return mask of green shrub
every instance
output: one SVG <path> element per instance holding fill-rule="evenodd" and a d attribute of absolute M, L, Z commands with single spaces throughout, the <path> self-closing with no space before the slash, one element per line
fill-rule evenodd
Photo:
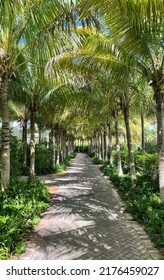
<path fill-rule="evenodd" d="M 94 158 L 95 156 L 95 152 L 88 152 L 88 156 L 91 158 Z"/>
<path fill-rule="evenodd" d="M 160 246 L 164 246 L 164 203 L 162 203 L 157 195 L 151 193 L 147 193 L 147 194 L 135 196 L 133 195 L 127 202 L 126 207 L 126 211 L 130 212 L 136 220 L 137 220 L 144 226 L 146 230 L 149 234 L 154 243 Z"/>
<path fill-rule="evenodd" d="M 96 164 L 103 164 L 103 160 L 100 159 L 96 157 L 94 158 L 93 159 L 93 163 Z"/>
<path fill-rule="evenodd" d="M 158 157 L 157 153 L 153 154 L 144 153 L 136 152 L 135 155 L 136 170 L 140 172 L 142 174 L 146 174 L 150 177 L 154 178 L 155 180 L 158 176 Z"/>
<path fill-rule="evenodd" d="M 75 150 L 76 154 L 78 152 L 84 153 L 88 153 L 89 149 L 87 145 L 83 145 L 83 146 L 78 147 L 80 146 L 75 146 Z"/>
<path fill-rule="evenodd" d="M 54 169 L 56 173 L 60 173 L 64 171 L 66 171 L 64 170 L 68 167 L 64 164 L 56 164 Z"/>
<path fill-rule="evenodd" d="M 159 192 L 159 183 L 158 162 L 158 157 L 157 153 L 153 154 L 144 153 L 136 152 L 138 153 L 135 153 L 136 170 L 141 176 L 142 177 L 138 178 L 138 185 L 141 184 L 146 184 L 150 191 L 151 190 L 153 192 Z"/>
<path fill-rule="evenodd" d="M 54 171 L 53 167 L 52 166 L 52 151 L 49 147 L 48 149 L 44 144 L 42 145 L 38 145 L 37 143 L 36 147 L 35 164 L 35 170 L 37 175 L 44 175 L 49 173 L 53 173 Z"/>
<path fill-rule="evenodd" d="M 22 242 L 22 238 L 28 228 L 33 228 L 37 221 L 40 214 L 48 205 L 48 191 L 46 187 L 39 181 L 35 181 L 21 182 L 13 180 L 8 188 L 5 193 L 0 192 L 0 203 L 1 207 L 0 211 L 0 242 L 1 246 L 0 255 L 0 259 L 7 259 L 11 257 L 10 255 L 19 251 L 23 250 L 24 247 Z"/>
<path fill-rule="evenodd" d="M 157 143 L 154 141 L 150 141 L 152 142 L 146 142 L 145 145 L 145 149 L 146 153 L 150 153 L 151 154 L 152 153 L 154 153 L 152 154 L 157 153 Z"/>

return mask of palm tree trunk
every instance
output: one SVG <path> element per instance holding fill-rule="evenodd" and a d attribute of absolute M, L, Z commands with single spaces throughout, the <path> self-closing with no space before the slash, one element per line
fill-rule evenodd
<path fill-rule="evenodd" d="M 164 126 L 163 119 L 163 95 L 161 91 L 157 90 L 156 95 L 156 104 L 157 120 L 157 138 L 158 152 L 160 153 L 162 145 L 164 144 L 164 129 L 163 124 Z"/>
<path fill-rule="evenodd" d="M 108 137 L 109 151 L 109 159 L 110 165 L 113 165 L 113 161 L 112 146 L 112 132 L 111 123 L 108 123 Z"/>
<path fill-rule="evenodd" d="M 9 130 L 9 125 L 8 106 L 8 79 L 6 75 L 4 76 L 6 77 L 2 78 L 0 90 L 1 113 L 2 121 L 2 140 L 1 159 L 2 162 L 1 167 L 1 187 L 2 191 L 5 191 L 9 183 L 10 179 L 10 149 Z"/>
<path fill-rule="evenodd" d="M 130 127 L 129 110 L 129 106 L 128 105 L 126 106 L 125 104 L 124 109 L 124 118 L 126 130 L 127 143 L 128 149 L 129 164 L 130 168 L 130 172 L 131 178 L 133 183 L 135 183 L 136 179 L 136 175 L 135 166 L 134 156 L 132 142 L 131 132 Z"/>
<path fill-rule="evenodd" d="M 164 134 L 163 111 L 163 95 L 162 90 L 157 89 L 155 93 L 156 99 L 156 105 L 157 123 L 157 138 L 158 148 L 159 172 L 159 180 L 160 196 L 162 201 L 164 201 Z"/>
<path fill-rule="evenodd" d="M 73 153 L 75 149 L 75 140 L 73 135 L 71 138 L 71 152 Z"/>
<path fill-rule="evenodd" d="M 55 135 L 54 126 L 53 124 L 51 129 L 52 143 L 52 167 L 54 167 L 56 163 L 56 154 L 55 143 L 56 145 L 55 140 Z"/>
<path fill-rule="evenodd" d="M 145 134 L 144 119 L 144 113 L 141 113 L 141 128 L 142 142 L 142 152 L 145 152 Z"/>
<path fill-rule="evenodd" d="M 101 132 L 100 134 L 98 130 L 98 157 L 101 161 L 102 157 L 101 148 L 101 143 L 100 138 Z"/>
<path fill-rule="evenodd" d="M 25 117 L 22 122 L 23 131 L 22 134 L 23 150 L 23 170 L 24 172 L 27 166 L 27 121 L 28 121 Z"/>
<path fill-rule="evenodd" d="M 115 113 L 115 125 L 116 141 L 116 149 L 117 155 L 116 153 L 117 157 L 117 163 L 118 173 L 120 177 L 121 175 L 122 177 L 123 173 L 121 158 L 120 148 L 119 137 L 118 122 L 118 115 L 119 114 Z"/>
<path fill-rule="evenodd" d="M 60 139 L 59 128 L 57 125 L 56 136 L 56 145 L 57 143 L 56 147 L 57 145 L 56 158 L 56 164 L 59 164 L 60 162 Z"/>
<path fill-rule="evenodd" d="M 70 135 L 68 135 L 68 156 L 71 152 L 71 142 Z"/>
<path fill-rule="evenodd" d="M 98 131 L 96 131 L 96 146 L 95 155 L 98 159 L 99 155 L 99 141 L 98 137 L 99 139 Z"/>
<path fill-rule="evenodd" d="M 105 124 L 104 129 L 104 140 L 105 154 L 105 161 L 109 160 L 108 159 L 108 142 L 107 131 L 107 127 Z"/>
<path fill-rule="evenodd" d="M 63 162 L 64 158 L 64 132 L 62 128 L 60 130 L 60 141 L 61 141 L 60 146 L 60 150 L 61 152 L 60 151 L 61 157 L 61 162 Z"/>
<path fill-rule="evenodd" d="M 66 134 L 65 143 L 66 146 L 65 147 L 66 156 L 67 158 L 69 153 L 68 150 L 68 134 Z"/>
<path fill-rule="evenodd" d="M 92 139 L 91 142 L 92 140 L 91 144 L 92 146 L 91 153 L 94 153 L 96 156 L 96 148 L 97 150 L 96 145 L 97 145 L 96 140 L 96 133 L 94 130 L 94 134 L 92 138 L 90 139 Z"/>
<path fill-rule="evenodd" d="M 30 148 L 30 177 L 31 179 L 35 178 L 35 113 L 33 109 L 31 111 L 31 119 L 30 117 L 31 125 L 31 133 Z"/>
<path fill-rule="evenodd" d="M 101 157 L 104 162 L 105 159 L 105 152 L 104 139 L 104 127 L 102 127 L 101 130 Z"/>
<path fill-rule="evenodd" d="M 67 149 L 66 142 L 67 144 L 66 137 L 66 132 L 64 129 L 63 134 L 63 157 L 65 161 L 67 154 Z"/>

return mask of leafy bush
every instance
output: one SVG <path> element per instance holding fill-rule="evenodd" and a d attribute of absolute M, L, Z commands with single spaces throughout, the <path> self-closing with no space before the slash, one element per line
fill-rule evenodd
<path fill-rule="evenodd" d="M 126 205 L 126 210 L 132 214 L 134 218 L 144 225 L 145 228 L 149 234 L 151 238 L 154 243 L 160 246 L 164 246 L 164 203 L 161 203 L 160 198 L 155 194 L 149 193 L 145 193 L 147 194 L 139 195 L 134 197 L 134 195 L 129 198 Z"/>
<path fill-rule="evenodd" d="M 141 175 L 139 179 L 138 177 L 138 185 L 139 183 L 147 185 L 147 189 L 148 187 L 150 191 L 155 192 L 159 192 L 159 183 L 158 162 L 158 157 L 157 153 L 153 154 L 143 153 L 136 153 L 135 155 L 136 167 L 136 171 Z"/>
<path fill-rule="evenodd" d="M 94 158 L 95 156 L 95 152 L 88 152 L 88 156 L 91 158 Z"/>
<path fill-rule="evenodd" d="M 150 177 L 154 178 L 155 179 L 157 178 L 158 180 L 158 157 L 157 153 L 153 154 L 144 153 L 138 152 L 135 153 L 136 170 L 140 172 L 142 174 L 146 174 Z"/>
<path fill-rule="evenodd" d="M 93 159 L 93 163 L 96 164 L 103 164 L 103 160 L 100 159 L 96 157 L 94 158 Z"/>
<path fill-rule="evenodd" d="M 24 248 L 24 244 L 22 242 L 22 238 L 25 233 L 29 228 L 33 228 L 37 221 L 40 214 L 48 205 L 48 191 L 46 187 L 39 181 L 35 181 L 21 182 L 13 180 L 8 188 L 5 193 L 0 192 L 0 242 L 1 246 L 0 253 L 0 259 L 7 259 L 11 258 L 11 254 L 20 252 Z"/>
<path fill-rule="evenodd" d="M 128 161 L 128 152 L 127 145 L 125 144 L 121 144 L 120 146 L 120 150 L 121 156 L 122 164 L 124 171 L 125 172 L 129 170 Z"/>
<path fill-rule="evenodd" d="M 150 141 L 152 142 L 146 142 L 145 145 L 145 149 L 146 153 L 157 153 L 157 143 L 154 141 Z"/>
<path fill-rule="evenodd" d="M 83 145 L 83 146 L 78 147 L 80 146 L 75 146 L 75 152 L 78 153 L 76 152 L 88 153 L 89 149 L 87 145 Z"/>
<path fill-rule="evenodd" d="M 44 175 L 49 173 L 53 173 L 54 171 L 53 167 L 52 166 L 52 152 L 50 148 L 47 148 L 44 144 L 42 145 L 36 145 L 35 165 L 35 170 L 37 175 Z"/>

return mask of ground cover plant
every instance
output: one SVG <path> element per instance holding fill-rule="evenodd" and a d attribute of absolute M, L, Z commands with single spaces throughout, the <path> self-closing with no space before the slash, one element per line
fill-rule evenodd
<path fill-rule="evenodd" d="M 70 163 L 71 159 L 75 158 L 76 154 L 76 152 L 75 152 L 73 153 L 72 153 L 66 157 L 64 161 L 59 164 L 56 164 L 54 167 L 54 171 L 57 173 L 65 171 L 68 166 L 70 166 Z"/>
<path fill-rule="evenodd" d="M 0 259 L 3 260 L 7 259 L 11 259 L 13 254 L 17 253 L 21 253 L 25 248 L 23 241 L 23 239 L 28 230 L 31 230 L 39 220 L 39 216 L 44 209 L 48 207 L 48 191 L 46 186 L 38 180 L 25 182 L 21 182 L 17 180 L 12 180 L 6 192 L 0 192 Z"/>

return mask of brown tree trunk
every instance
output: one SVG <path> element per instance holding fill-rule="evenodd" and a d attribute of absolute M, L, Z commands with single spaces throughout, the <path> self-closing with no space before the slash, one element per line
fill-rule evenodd
<path fill-rule="evenodd" d="M 91 145 L 92 149 L 91 147 L 91 153 L 94 153 L 95 155 L 96 151 L 96 133 L 94 130 L 94 134 L 92 138 L 91 139 L 92 143 L 91 141 Z"/>
<path fill-rule="evenodd" d="M 102 127 L 101 130 L 101 157 L 104 162 L 105 159 L 105 151 L 104 138 L 104 127 Z"/>
<path fill-rule="evenodd" d="M 100 138 L 101 134 L 98 130 L 98 137 L 97 135 L 98 139 L 98 157 L 101 161 L 102 158 L 101 147 L 101 139 Z"/>
<path fill-rule="evenodd" d="M 56 126 L 56 134 L 55 132 L 56 138 L 56 148 L 57 146 L 56 153 L 56 164 L 60 164 L 60 137 L 59 126 Z"/>
<path fill-rule="evenodd" d="M 66 132 L 67 131 L 63 130 L 63 159 L 65 160 L 67 155 L 67 151 L 66 142 Z"/>
<path fill-rule="evenodd" d="M 60 130 L 60 140 L 61 138 L 60 148 L 61 162 L 63 162 L 64 158 L 64 132 L 62 128 Z"/>
<path fill-rule="evenodd" d="M 159 159 L 158 157 L 159 163 L 159 180 L 160 196 L 162 201 L 164 201 L 164 134 L 163 111 L 163 95 L 162 90 L 158 89 L 157 89 L 155 93 L 156 99 L 156 105 L 157 123 L 157 137 L 158 151 Z"/>
<path fill-rule="evenodd" d="M 98 131 L 96 131 L 96 144 L 95 155 L 98 159 L 99 155 L 99 138 Z"/>
<path fill-rule="evenodd" d="M 8 105 L 8 79 L 6 75 L 4 76 L 6 77 L 2 78 L 0 89 L 0 103 L 2 122 L 2 140 L 1 159 L 2 162 L 1 167 L 1 188 L 3 192 L 7 187 L 9 183 L 10 179 L 10 149 L 9 130 L 9 124 Z"/>
<path fill-rule="evenodd" d="M 135 164 L 134 157 L 133 148 L 132 144 L 132 140 L 130 126 L 129 107 L 127 103 L 125 106 L 124 104 L 124 118 L 126 130 L 127 143 L 128 149 L 128 155 L 129 161 L 130 173 L 133 184 L 134 182 L 135 184 L 136 178 Z"/>
<path fill-rule="evenodd" d="M 108 137 L 109 151 L 109 157 L 108 155 L 109 159 L 110 165 L 113 165 L 113 161 L 112 146 L 112 132 L 111 123 L 108 123 Z"/>
<path fill-rule="evenodd" d="M 105 156 L 105 161 L 109 160 L 108 159 L 108 140 L 107 131 L 107 127 L 108 126 L 104 125 L 104 142 Z"/>
<path fill-rule="evenodd" d="M 75 149 L 75 140 L 73 135 L 71 138 L 71 153 L 73 153 Z"/>
<path fill-rule="evenodd" d="M 115 125 L 116 141 L 116 147 L 117 163 L 118 173 L 120 177 L 121 175 L 122 177 L 123 173 L 121 158 L 120 148 L 119 137 L 118 122 L 118 115 L 116 111 L 115 116 Z"/>
<path fill-rule="evenodd" d="M 68 155 L 70 155 L 72 150 L 71 140 L 71 136 L 69 134 L 68 137 Z"/>
<path fill-rule="evenodd" d="M 30 119 L 31 123 L 30 127 L 31 129 L 31 133 L 30 148 L 30 177 L 31 179 L 35 178 L 35 112 L 32 108 L 31 113 Z"/>
<path fill-rule="evenodd" d="M 25 172 L 25 170 L 27 166 L 27 123 L 28 121 L 25 117 L 22 122 L 23 132 L 22 130 L 22 134 L 23 150 L 23 169 Z"/>

